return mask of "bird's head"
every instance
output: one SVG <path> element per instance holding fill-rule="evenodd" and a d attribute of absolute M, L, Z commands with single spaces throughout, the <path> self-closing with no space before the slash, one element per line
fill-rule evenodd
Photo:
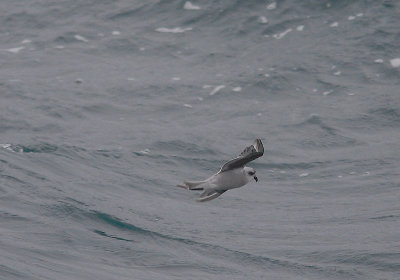
<path fill-rule="evenodd" d="M 252 178 L 257 182 L 258 182 L 258 179 L 256 175 L 254 174 L 256 174 L 256 170 L 254 168 L 248 167 L 244 167 L 244 171 L 247 177 Z"/>

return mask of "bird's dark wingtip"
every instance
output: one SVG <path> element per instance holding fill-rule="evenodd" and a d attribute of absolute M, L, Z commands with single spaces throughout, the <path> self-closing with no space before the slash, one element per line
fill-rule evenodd
<path fill-rule="evenodd" d="M 257 138 L 255 141 L 254 146 L 257 152 L 261 154 L 261 156 L 264 152 L 264 149 L 261 139 Z"/>

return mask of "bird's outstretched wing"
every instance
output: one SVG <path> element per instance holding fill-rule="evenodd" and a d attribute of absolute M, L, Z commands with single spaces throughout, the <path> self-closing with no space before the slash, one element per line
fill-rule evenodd
<path fill-rule="evenodd" d="M 221 168 L 220 172 L 224 172 L 230 170 L 242 167 L 247 163 L 256 159 L 260 157 L 264 154 L 264 148 L 262 143 L 260 139 L 256 139 L 253 145 L 246 147 L 242 153 L 237 157 L 225 163 Z"/>
<path fill-rule="evenodd" d="M 216 198 L 223 194 L 227 190 L 218 191 L 211 189 L 207 190 L 205 190 L 196 201 L 199 202 L 203 202 L 211 200 Z"/>

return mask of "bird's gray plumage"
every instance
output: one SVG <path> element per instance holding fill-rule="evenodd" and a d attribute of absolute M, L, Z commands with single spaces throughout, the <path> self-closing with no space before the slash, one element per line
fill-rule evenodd
<path fill-rule="evenodd" d="M 242 153 L 237 157 L 227 162 L 221 167 L 220 171 L 204 181 L 193 181 L 191 182 L 185 181 L 183 185 L 178 185 L 178 187 L 191 190 L 203 190 L 203 192 L 197 200 L 197 201 L 202 202 L 214 199 L 230 189 L 241 187 L 249 182 L 249 178 L 252 177 L 257 181 L 259 181 L 255 175 L 256 171 L 250 167 L 246 167 L 245 164 L 258 158 L 264 154 L 264 150 L 263 145 L 260 139 L 256 139 L 253 145 L 246 147 Z"/>
<path fill-rule="evenodd" d="M 220 172 L 222 172 L 242 167 L 247 163 L 256 159 L 264 154 L 264 148 L 262 143 L 260 139 L 256 139 L 253 145 L 246 147 L 242 153 L 237 157 L 236 158 L 229 161 L 224 164 L 221 169 Z"/>

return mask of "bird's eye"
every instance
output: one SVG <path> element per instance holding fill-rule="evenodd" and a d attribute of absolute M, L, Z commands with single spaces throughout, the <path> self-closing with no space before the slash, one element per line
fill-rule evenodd
<path fill-rule="evenodd" d="M 250 171 L 248 174 L 251 176 L 252 176 L 256 173 L 251 171 Z"/>

